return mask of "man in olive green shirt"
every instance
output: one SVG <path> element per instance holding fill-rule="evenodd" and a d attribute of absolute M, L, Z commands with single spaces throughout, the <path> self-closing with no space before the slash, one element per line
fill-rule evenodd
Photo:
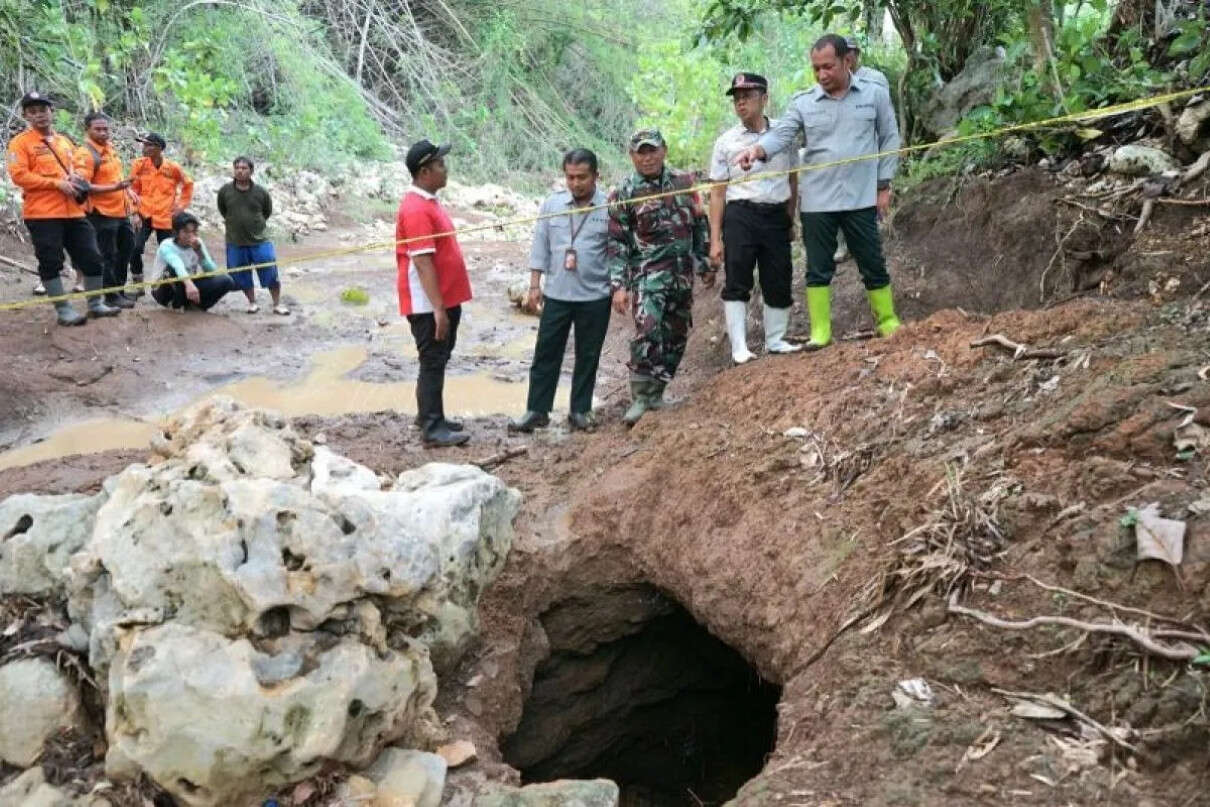
<path fill-rule="evenodd" d="M 217 208 L 225 223 L 226 256 L 227 268 L 237 287 L 243 291 L 248 301 L 247 313 L 254 314 L 258 312 L 251 269 L 236 271 L 241 267 L 254 266 L 261 287 L 270 290 L 275 314 L 288 315 L 291 311 L 280 302 L 281 289 L 274 248 L 266 233 L 267 220 L 272 214 L 271 197 L 266 189 L 252 182 L 253 164 L 249 158 L 242 156 L 233 161 L 233 181 L 223 186 L 217 195 Z"/>

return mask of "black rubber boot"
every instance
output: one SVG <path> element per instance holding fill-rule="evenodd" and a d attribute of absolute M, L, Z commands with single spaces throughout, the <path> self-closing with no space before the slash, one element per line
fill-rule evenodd
<path fill-rule="evenodd" d="M 460 433 L 452 431 L 446 426 L 443 419 L 438 416 L 432 416 L 422 432 L 422 441 L 426 447 L 448 447 L 464 445 L 469 439 L 469 435 L 464 432 Z"/>
<path fill-rule="evenodd" d="M 535 429 L 547 427 L 550 423 L 550 419 L 548 413 L 543 413 L 531 411 L 527 411 L 522 417 L 509 423 L 507 429 L 509 432 L 532 433 Z"/>

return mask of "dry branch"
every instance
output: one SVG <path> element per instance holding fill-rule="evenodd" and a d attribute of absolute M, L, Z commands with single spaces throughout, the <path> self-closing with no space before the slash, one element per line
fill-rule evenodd
<path fill-rule="evenodd" d="M 1154 210 L 1156 200 L 1152 198 L 1144 199 L 1142 210 L 1138 222 L 1135 227 L 1133 232 L 1135 236 L 1139 235 L 1149 222 Z"/>
<path fill-rule="evenodd" d="M 1033 701 L 1051 706 L 1062 711 L 1092 727 L 1109 740 L 1134 753 L 1141 754 L 1140 750 L 1120 737 L 1118 733 L 1113 731 L 1065 701 L 1051 695 L 1026 692 L 1019 692 L 994 688 L 992 692 L 1017 700 Z"/>
<path fill-rule="evenodd" d="M 951 597 L 948 607 L 949 612 L 970 617 L 991 626 L 1007 630 L 1026 630 L 1043 625 L 1059 625 L 1089 632 L 1118 635 L 1131 640 L 1151 654 L 1174 661 L 1191 661 L 1199 655 L 1197 648 L 1184 643 L 1168 645 L 1156 641 L 1151 632 L 1145 629 L 1118 623 L 1091 622 L 1056 616 L 1038 616 L 1023 620 L 1005 620 L 985 612 L 957 605 L 956 594 Z"/>
<path fill-rule="evenodd" d="M 0 255 L 0 263 L 2 263 L 30 274 L 37 275 L 38 273 L 36 270 L 20 262 L 7 257 Z"/>
<path fill-rule="evenodd" d="M 994 334 L 971 342 L 969 346 L 973 348 L 993 345 L 1001 347 L 1013 353 L 1014 360 L 1050 359 L 1058 359 L 1066 355 L 1065 351 L 1043 348 L 1031 349 L 1027 345 L 1013 341 L 1001 334 Z"/>
<path fill-rule="evenodd" d="M 485 470 L 500 465 L 509 460 L 523 455 L 528 452 L 528 446 L 520 446 L 507 449 L 501 452 L 471 463 Z"/>
<path fill-rule="evenodd" d="M 1057 241 L 1057 246 L 1048 263 L 1041 274 L 1039 281 L 1039 289 L 1040 295 L 1039 302 L 1045 302 L 1045 284 L 1047 276 L 1055 263 L 1064 253 L 1064 248 L 1068 240 L 1074 235 L 1076 231 L 1085 221 L 1083 214 L 1081 214 L 1069 230 L 1066 235 Z"/>
<path fill-rule="evenodd" d="M 1210 199 L 1188 199 L 1166 198 L 1160 198 L 1155 200 L 1161 204 L 1183 206 L 1210 206 Z"/>

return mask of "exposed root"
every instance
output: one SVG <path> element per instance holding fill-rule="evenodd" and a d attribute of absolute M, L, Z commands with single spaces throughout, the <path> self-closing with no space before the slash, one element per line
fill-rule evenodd
<path fill-rule="evenodd" d="M 1056 616 L 1038 616 L 1019 621 L 1003 619 L 979 610 L 968 608 L 957 603 L 957 591 L 949 597 L 948 612 L 970 617 L 991 626 L 1007 630 L 1025 630 L 1044 625 L 1059 625 L 1093 633 L 1103 633 L 1121 636 L 1132 641 L 1150 654 L 1175 661 L 1191 661 L 1200 654 L 1197 648 L 1184 642 L 1166 644 L 1156 640 L 1154 633 L 1144 628 L 1118 623 L 1091 622 Z"/>

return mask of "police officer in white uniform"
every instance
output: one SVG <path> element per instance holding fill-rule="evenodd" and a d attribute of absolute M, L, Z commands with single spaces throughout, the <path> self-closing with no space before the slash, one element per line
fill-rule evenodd
<path fill-rule="evenodd" d="M 758 142 L 773 123 L 764 114 L 769 99 L 767 80 L 762 76 L 747 72 L 735 75 L 726 94 L 731 97 L 739 123 L 722 134 L 714 145 L 709 178 L 714 182 L 730 181 L 724 192 L 717 188 L 711 192 L 709 215 L 712 263 L 724 265 L 725 277 L 722 296 L 733 361 L 739 365 L 754 358 L 746 343 L 746 312 L 754 281 L 754 269 L 758 269 L 763 298 L 766 351 L 770 353 L 790 353 L 801 348 L 784 341 L 792 304 L 791 278 L 792 274 L 791 244 L 797 199 L 797 182 L 789 171 L 797 165 L 795 150 L 785 149 L 768 160 L 754 162 L 746 171 L 734 163 L 739 154 Z M 772 173 L 769 177 L 737 182 L 762 173 Z"/>

